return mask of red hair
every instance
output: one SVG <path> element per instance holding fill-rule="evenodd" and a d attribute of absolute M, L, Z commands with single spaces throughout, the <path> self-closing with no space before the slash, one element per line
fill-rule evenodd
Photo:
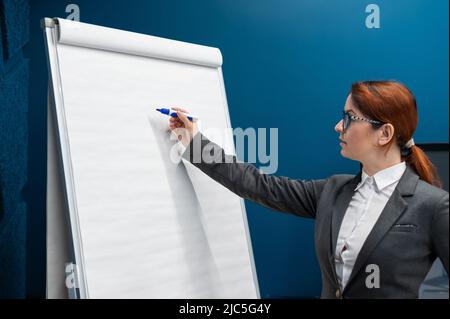
<path fill-rule="evenodd" d="M 435 167 L 426 155 L 418 146 L 414 145 L 408 149 L 405 145 L 412 138 L 418 123 L 418 117 L 416 100 L 412 92 L 403 84 L 396 81 L 367 81 L 354 83 L 351 89 L 351 99 L 355 106 L 368 118 L 385 123 L 389 123 L 394 126 L 395 134 L 394 138 L 385 146 L 387 152 L 395 142 L 401 148 L 402 158 L 418 175 L 421 179 L 430 184 L 441 188 L 442 184 Z"/>

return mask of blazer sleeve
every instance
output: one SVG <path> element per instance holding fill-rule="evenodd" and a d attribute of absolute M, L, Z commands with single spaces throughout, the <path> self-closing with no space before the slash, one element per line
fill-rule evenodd
<path fill-rule="evenodd" d="M 438 257 L 439 257 L 447 272 L 449 275 L 449 195 L 450 194 L 446 193 L 437 204 L 432 223 L 432 237 L 433 247 Z"/>
<path fill-rule="evenodd" d="M 252 164 L 238 162 L 235 156 L 225 154 L 224 150 L 219 146 L 200 133 L 197 133 L 191 142 L 181 156 L 190 162 L 210 177 L 234 193 L 243 198 L 251 200 L 264 206 L 275 210 L 309 218 L 315 218 L 316 214 L 317 205 L 325 184 L 327 180 L 296 180 L 285 177 L 280 177 L 264 174 Z"/>

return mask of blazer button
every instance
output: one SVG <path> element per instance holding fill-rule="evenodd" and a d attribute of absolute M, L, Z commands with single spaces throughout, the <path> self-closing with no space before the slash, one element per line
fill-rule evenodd
<path fill-rule="evenodd" d="M 335 294 L 336 296 L 336 298 L 341 299 L 342 297 L 342 295 L 340 289 L 337 289 Z"/>

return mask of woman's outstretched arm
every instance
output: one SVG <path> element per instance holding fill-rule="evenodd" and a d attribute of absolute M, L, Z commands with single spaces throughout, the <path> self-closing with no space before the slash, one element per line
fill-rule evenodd
<path fill-rule="evenodd" d="M 225 154 L 224 150 L 216 144 L 212 142 L 205 136 L 198 132 L 191 141 L 184 152 L 183 157 L 213 179 L 221 184 L 239 196 L 256 202 L 274 210 L 290 213 L 304 217 L 315 218 L 317 205 L 320 195 L 327 180 L 313 180 L 307 181 L 291 179 L 287 177 L 281 177 L 264 174 L 252 164 L 238 162 L 235 156 Z"/>

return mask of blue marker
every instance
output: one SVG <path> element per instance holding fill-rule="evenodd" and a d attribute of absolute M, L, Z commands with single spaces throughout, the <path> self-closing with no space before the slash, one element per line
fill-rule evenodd
<path fill-rule="evenodd" d="M 158 111 L 163 114 L 176 118 L 178 117 L 176 111 L 169 108 L 170 109 L 164 108 L 160 108 L 162 109 L 155 109 Z M 189 114 L 185 114 L 183 111 L 182 113 L 186 115 L 189 120 L 194 122 L 198 120 L 198 117 Z"/>

